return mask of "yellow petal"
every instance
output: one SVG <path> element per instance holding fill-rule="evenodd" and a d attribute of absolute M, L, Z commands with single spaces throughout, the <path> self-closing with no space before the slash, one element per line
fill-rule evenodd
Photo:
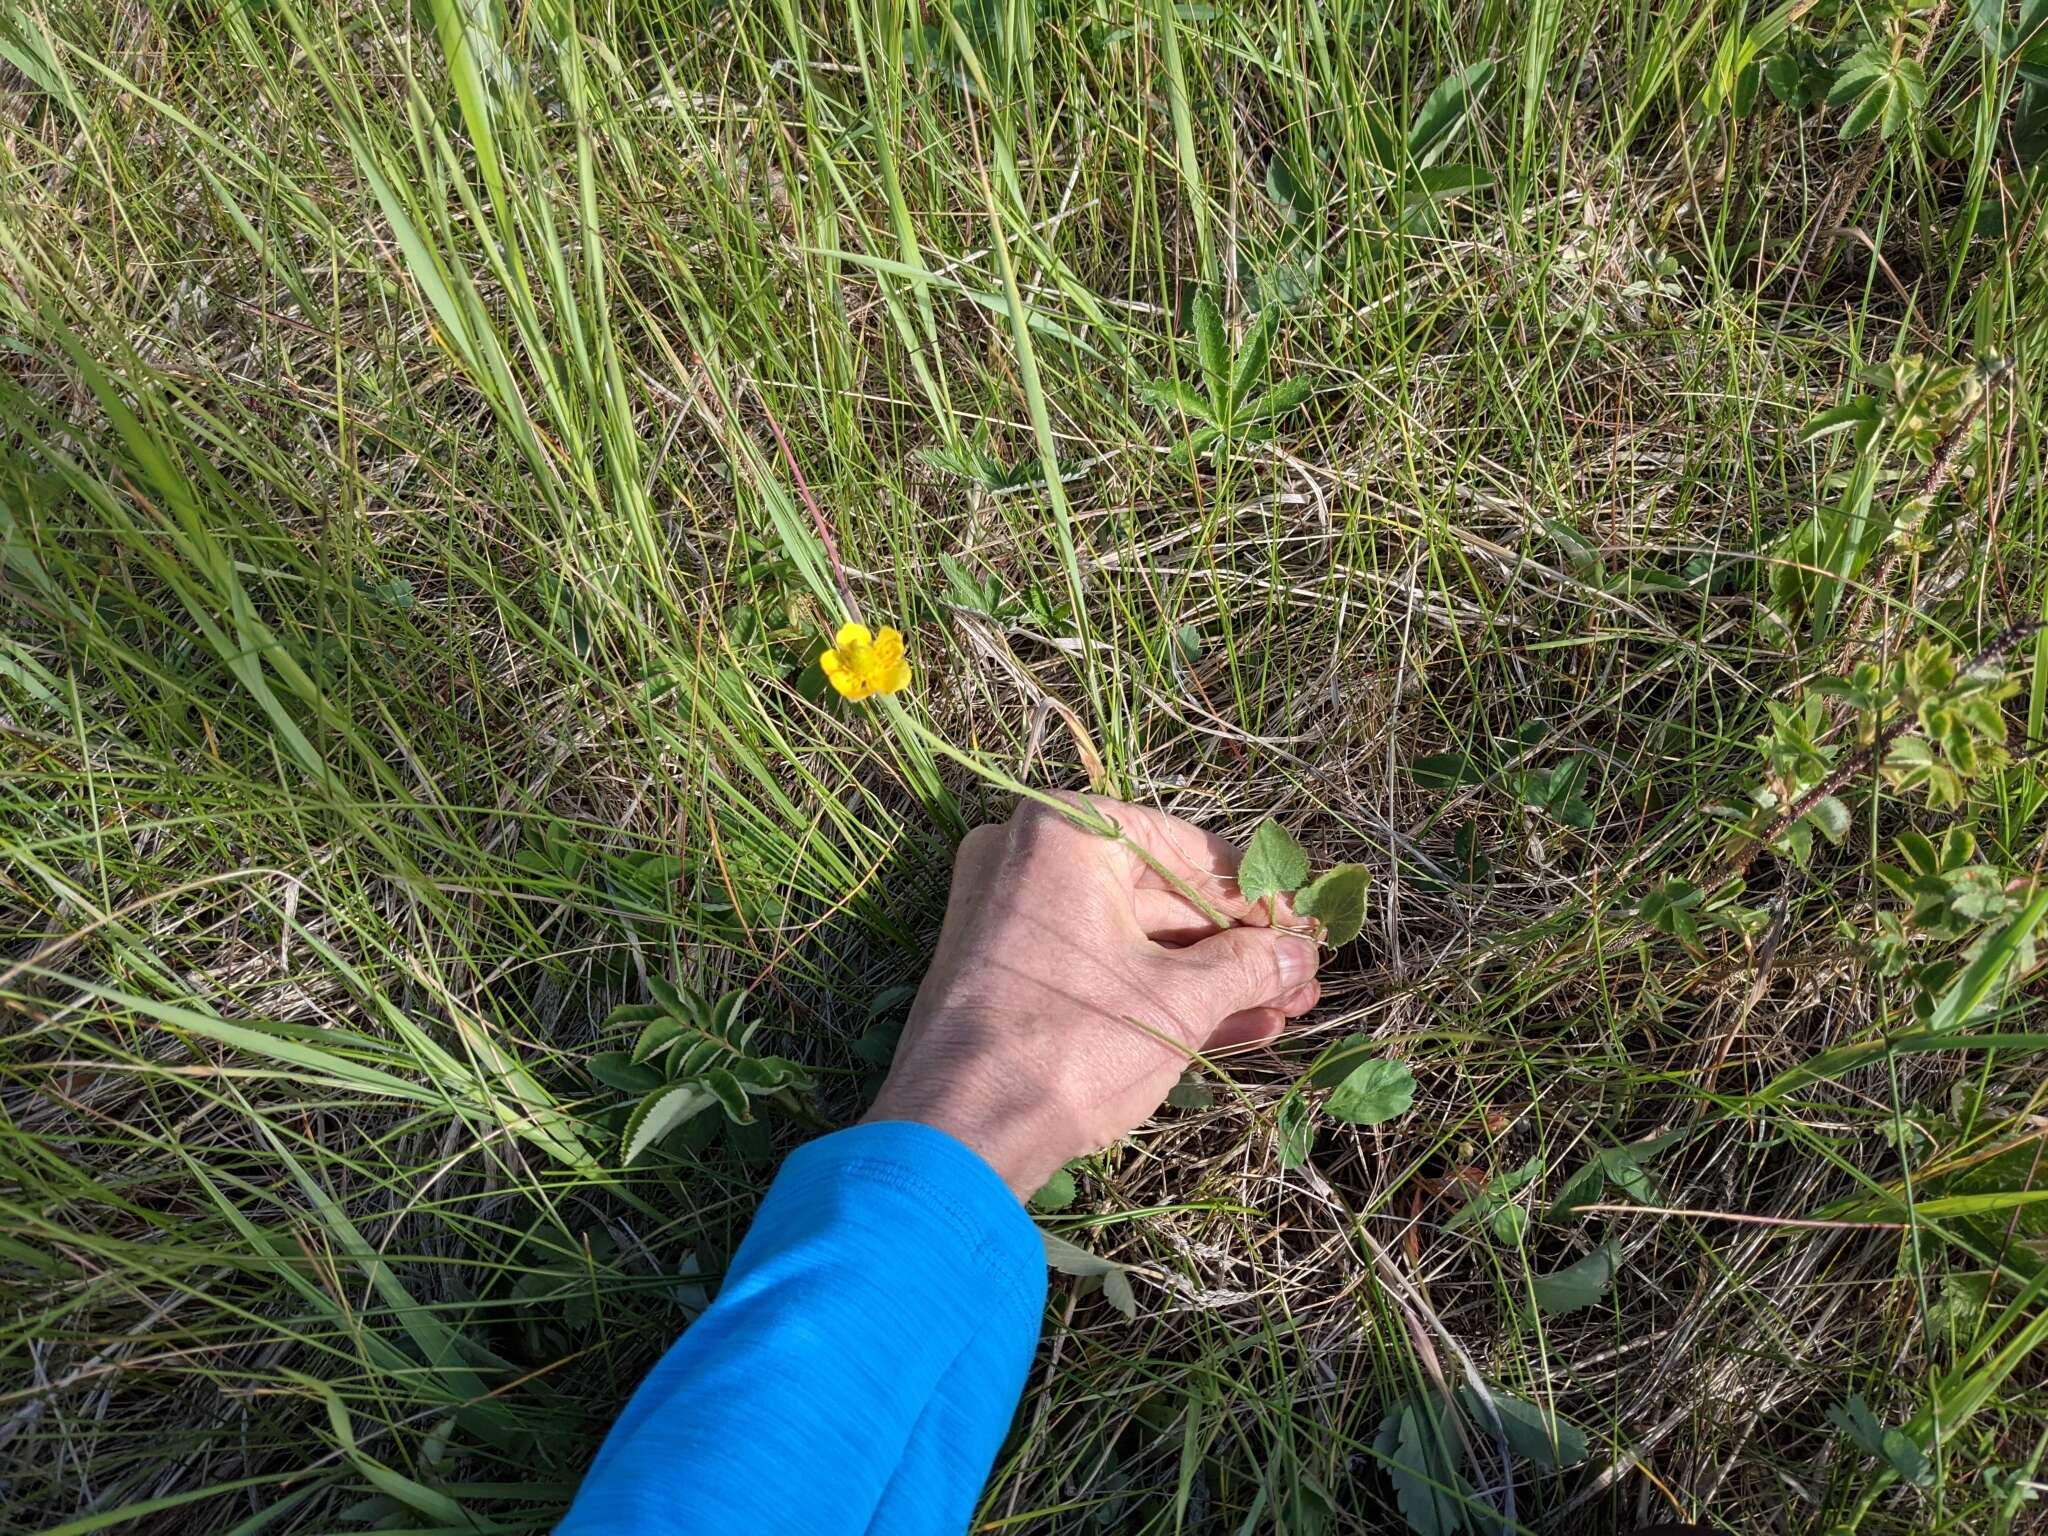
<path fill-rule="evenodd" d="M 834 650 L 827 650 L 818 657 L 818 664 L 827 677 L 836 679 L 843 673 L 844 665 L 838 653 Z"/>
<path fill-rule="evenodd" d="M 843 650 L 874 643 L 874 636 L 866 625 L 851 620 L 840 626 L 834 637 L 834 645 Z"/>
<path fill-rule="evenodd" d="M 911 679 L 911 667 L 907 660 L 899 659 L 880 684 L 880 692 L 891 694 L 900 691 L 908 685 Z"/>

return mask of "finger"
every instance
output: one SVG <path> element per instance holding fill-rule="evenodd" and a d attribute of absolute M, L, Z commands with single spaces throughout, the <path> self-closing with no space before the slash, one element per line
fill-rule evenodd
<path fill-rule="evenodd" d="M 1281 1034 L 1286 1026 L 1286 1016 L 1278 1008 L 1256 1008 L 1237 1012 L 1224 1019 L 1205 1044 L 1205 1050 L 1213 1051 L 1267 1041 Z"/>
<path fill-rule="evenodd" d="M 1268 1007 L 1313 981 L 1318 961 L 1317 946 L 1307 939 L 1251 927 L 1237 927 L 1213 935 L 1186 948 L 1159 952 L 1186 1002 L 1185 1018 L 1203 1034 L 1230 1015 L 1246 1009 Z"/>
<path fill-rule="evenodd" d="M 1169 890 L 1142 888 L 1132 892 L 1132 901 L 1138 924 L 1147 938 L 1156 943 L 1183 946 L 1197 942 L 1218 932 L 1218 926 L 1187 898 Z"/>
<path fill-rule="evenodd" d="M 1266 921 L 1263 908 L 1244 901 L 1234 879 L 1242 857 L 1235 845 L 1182 819 L 1150 807 L 1094 797 L 1094 808 L 1117 821 L 1128 838 L 1174 877 L 1167 878 L 1143 860 L 1133 857 L 1136 888 L 1180 892 L 1174 881 L 1181 881 L 1220 913 L 1235 921 L 1259 924 Z"/>
<path fill-rule="evenodd" d="M 1320 994 L 1319 984 L 1311 982 L 1286 995 L 1274 1005 L 1289 1017 L 1296 1017 L 1311 1010 L 1319 1000 Z"/>

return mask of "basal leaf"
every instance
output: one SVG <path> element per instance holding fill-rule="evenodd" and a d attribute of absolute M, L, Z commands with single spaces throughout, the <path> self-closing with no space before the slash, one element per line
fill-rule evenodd
<path fill-rule="evenodd" d="M 1415 1397 L 1403 1400 L 1385 1417 L 1373 1446 L 1390 1478 L 1401 1513 L 1415 1536 L 1451 1536 L 1466 1529 L 1465 1504 L 1471 1492 L 1460 1473 L 1462 1452 L 1458 1441 L 1441 1422 L 1435 1399 Z"/>
<path fill-rule="evenodd" d="M 1512 1394 L 1493 1387 L 1488 1395 L 1512 1453 L 1548 1471 L 1577 1465 L 1586 1459 L 1589 1444 L 1582 1429 Z M 1492 1421 L 1474 1389 L 1469 1384 L 1458 1387 L 1457 1395 L 1468 1416 L 1483 1434 L 1491 1430 Z"/>
<path fill-rule="evenodd" d="M 1378 1125 L 1405 1113 L 1412 1107 L 1416 1080 L 1406 1063 L 1382 1058 L 1362 1062 L 1332 1091 L 1324 1110 L 1333 1118 L 1355 1124 Z"/>
<path fill-rule="evenodd" d="M 1323 942 L 1334 948 L 1350 942 L 1357 937 L 1363 925 L 1366 895 L 1370 879 L 1366 866 L 1354 862 L 1333 867 L 1296 895 L 1294 905 L 1299 914 L 1321 922 L 1324 929 Z"/>
<path fill-rule="evenodd" d="M 1076 1180 L 1070 1168 L 1061 1167 L 1029 1198 L 1032 1208 L 1049 1212 L 1062 1210 L 1073 1204 L 1078 1194 Z"/>
<path fill-rule="evenodd" d="M 1290 1094 L 1282 1103 L 1276 1115 L 1276 1148 L 1278 1160 L 1283 1169 L 1294 1169 L 1302 1166 L 1307 1162 L 1313 1146 L 1315 1125 L 1313 1113 L 1305 1101 L 1297 1094 Z"/>
<path fill-rule="evenodd" d="M 1417 787 L 1427 789 L 1444 789 L 1483 782 L 1486 773 L 1465 753 L 1447 753 L 1424 756 L 1413 760 L 1410 765 L 1410 775 Z"/>
<path fill-rule="evenodd" d="M 1204 375 L 1204 383 L 1213 411 L 1213 419 L 1222 419 L 1227 413 L 1230 366 L 1229 350 L 1221 316 L 1213 299 L 1205 287 L 1195 292 L 1191 307 L 1191 322 Z"/>
<path fill-rule="evenodd" d="M 1248 845 L 1237 875 L 1239 891 L 1247 902 L 1255 903 L 1277 894 L 1290 894 L 1301 888 L 1308 879 L 1310 865 L 1307 853 L 1286 829 L 1268 817 L 1258 825 Z"/>
<path fill-rule="evenodd" d="M 1606 1293 L 1618 1266 L 1619 1256 L 1612 1243 L 1597 1249 L 1564 1269 L 1531 1279 L 1531 1295 L 1538 1309 L 1551 1314 L 1564 1314 L 1596 1305 Z"/>

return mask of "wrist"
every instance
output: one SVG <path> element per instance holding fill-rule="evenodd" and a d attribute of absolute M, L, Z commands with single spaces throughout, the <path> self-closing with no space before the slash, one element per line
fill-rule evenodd
<path fill-rule="evenodd" d="M 948 1135 L 980 1156 L 1022 1202 L 1041 1187 L 1067 1159 L 1051 1149 L 1061 1143 L 1027 1122 L 1027 1116 L 995 1106 L 962 1101 L 945 1094 L 898 1085 L 887 1081 L 872 1107 L 862 1117 L 862 1123 L 905 1121 L 927 1125 Z"/>

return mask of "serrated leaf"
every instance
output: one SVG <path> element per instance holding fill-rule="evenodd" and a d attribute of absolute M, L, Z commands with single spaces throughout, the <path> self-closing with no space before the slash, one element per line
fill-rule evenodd
<path fill-rule="evenodd" d="M 1284 380 L 1242 406 L 1235 417 L 1240 424 L 1253 424 L 1275 419 L 1292 411 L 1308 400 L 1316 392 L 1313 380 L 1303 377 Z"/>
<path fill-rule="evenodd" d="M 592 1076 L 605 1085 L 622 1092 L 643 1094 L 663 1086 L 663 1076 L 652 1068 L 634 1063 L 631 1053 L 624 1051 L 608 1051 L 595 1054 L 585 1063 Z"/>
<path fill-rule="evenodd" d="M 1427 789 L 1444 789 L 1484 782 L 1485 772 L 1465 753 L 1446 753 L 1423 756 L 1410 763 L 1410 775 L 1417 787 Z"/>
<path fill-rule="evenodd" d="M 1238 408 L 1244 405 L 1251 391 L 1264 377 L 1272 343 L 1281 312 L 1276 306 L 1263 309 L 1248 331 L 1232 372 L 1229 390 L 1230 414 L 1235 418 Z"/>
<path fill-rule="evenodd" d="M 1162 378 L 1143 381 L 1136 386 L 1136 392 L 1141 399 L 1163 411 L 1183 414 L 1197 421 L 1212 422 L 1213 413 L 1210 401 L 1180 380 Z"/>
<path fill-rule="evenodd" d="M 639 1103 L 629 1117 L 623 1135 L 623 1162 L 628 1165 L 678 1126 L 716 1102 L 714 1095 L 697 1083 L 681 1083 L 671 1085 L 650 1094 Z"/>
<path fill-rule="evenodd" d="M 1495 1387 L 1488 1394 L 1512 1454 L 1549 1471 L 1574 1466 L 1586 1460 L 1589 1448 L 1585 1433 L 1568 1421 L 1548 1413 L 1536 1405 Z M 1492 1421 L 1474 1389 L 1468 1384 L 1459 1386 L 1456 1393 L 1469 1418 L 1484 1433 L 1491 1430 Z"/>
<path fill-rule="evenodd" d="M 1366 896 L 1370 881 L 1369 871 L 1363 864 L 1347 863 L 1333 867 L 1295 895 L 1294 906 L 1298 914 L 1322 922 L 1323 942 L 1333 948 L 1350 942 L 1357 937 L 1363 926 Z"/>
<path fill-rule="evenodd" d="M 1466 1529 L 1464 1504 L 1471 1491 L 1461 1475 L 1462 1452 L 1459 1443 L 1441 1423 L 1434 1399 L 1409 1398 L 1396 1405 L 1383 1421 L 1373 1445 L 1393 1485 L 1398 1506 L 1414 1536 L 1451 1536 Z"/>
<path fill-rule="evenodd" d="M 678 988 L 665 978 L 650 975 L 647 979 L 649 990 L 658 1005 L 665 1011 L 677 1017 L 687 1017 L 690 1010 Z"/>
<path fill-rule="evenodd" d="M 1227 391 L 1230 372 L 1229 352 L 1221 315 L 1207 289 L 1196 290 L 1191 306 L 1191 322 L 1204 375 L 1204 382 L 1216 420 L 1227 415 Z"/>
<path fill-rule="evenodd" d="M 1315 1124 L 1313 1113 L 1305 1101 L 1297 1094 L 1290 1094 L 1281 1104 L 1276 1115 L 1276 1155 L 1282 1169 L 1293 1169 L 1303 1166 L 1308 1160 L 1313 1147 Z"/>
<path fill-rule="evenodd" d="M 1255 903 L 1277 894 L 1290 894 L 1301 888 L 1308 879 L 1310 866 L 1308 854 L 1291 834 L 1271 818 L 1261 820 L 1248 844 L 1237 874 L 1238 889 L 1246 902 Z"/>
<path fill-rule="evenodd" d="M 1369 1126 L 1380 1124 L 1404 1114 L 1412 1107 L 1415 1089 L 1414 1074 L 1404 1062 L 1386 1059 L 1364 1061 L 1353 1069 L 1332 1092 L 1324 1107 L 1327 1114 L 1338 1120 Z"/>
<path fill-rule="evenodd" d="M 1550 1206 L 1545 1218 L 1548 1223 L 1559 1224 L 1574 1218 L 1581 1207 L 1597 1202 L 1605 1187 L 1607 1172 L 1602 1160 L 1596 1157 L 1580 1167 L 1567 1179 Z"/>
<path fill-rule="evenodd" d="M 1537 1307 L 1548 1314 L 1561 1315 L 1593 1306 L 1604 1297 L 1618 1268 L 1619 1254 L 1612 1244 L 1606 1244 L 1561 1270 L 1531 1279 L 1531 1295 Z"/>
<path fill-rule="evenodd" d="M 1844 803 L 1834 796 L 1822 796 L 1808 811 L 1807 816 L 1830 843 L 1839 847 L 1851 828 L 1851 815 Z"/>
<path fill-rule="evenodd" d="M 1051 1212 L 1062 1210 L 1072 1205 L 1078 1196 L 1077 1182 L 1071 1168 L 1061 1167 L 1030 1198 L 1029 1203 L 1035 1209 Z"/>
<path fill-rule="evenodd" d="M 730 1120 L 744 1126 L 754 1120 L 746 1089 L 730 1070 L 714 1068 L 704 1074 L 703 1085 L 719 1102 Z"/>

